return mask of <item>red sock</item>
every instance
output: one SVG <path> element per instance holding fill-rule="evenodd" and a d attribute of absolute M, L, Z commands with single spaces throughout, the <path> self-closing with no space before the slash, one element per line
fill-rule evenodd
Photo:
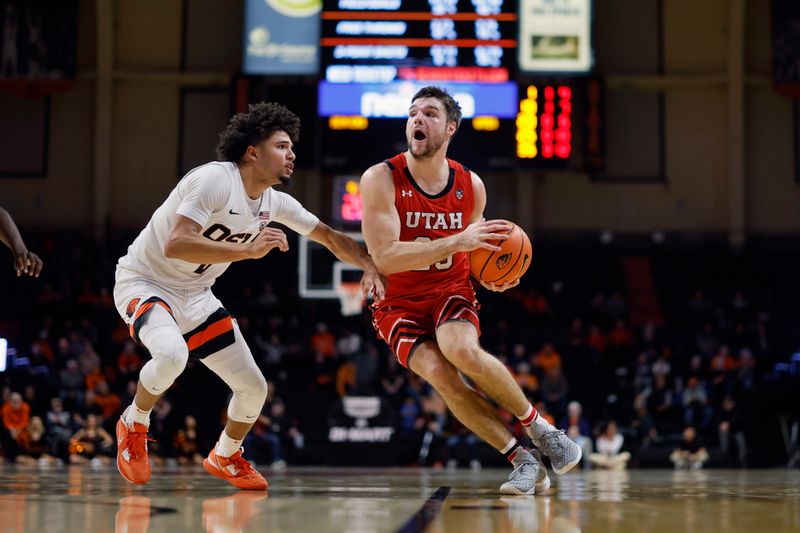
<path fill-rule="evenodd" d="M 519 450 L 524 449 L 518 442 L 514 437 L 512 439 L 501 452 L 512 464 Z"/>
<path fill-rule="evenodd" d="M 529 426 L 538 415 L 538 412 L 530 403 L 527 412 L 522 416 L 518 417 L 524 427 Z"/>

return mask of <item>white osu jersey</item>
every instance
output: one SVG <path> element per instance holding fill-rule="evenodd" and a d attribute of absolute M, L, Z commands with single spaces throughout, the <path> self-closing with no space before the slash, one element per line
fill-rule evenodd
<path fill-rule="evenodd" d="M 156 210 L 148 224 L 129 247 L 127 254 L 118 261 L 116 277 L 117 283 L 144 278 L 175 288 L 208 288 L 229 266 L 231 262 L 206 265 L 196 264 L 164 256 L 164 247 L 170 234 L 176 213 L 190 218 L 202 227 L 200 233 L 203 237 L 218 242 L 222 241 L 245 244 L 251 242 L 269 222 L 278 222 L 303 235 L 310 234 L 320 221 L 290 195 L 268 188 L 255 201 L 247 196 L 237 164 L 230 162 L 211 162 L 196 168 L 186 174 L 161 206 Z"/>

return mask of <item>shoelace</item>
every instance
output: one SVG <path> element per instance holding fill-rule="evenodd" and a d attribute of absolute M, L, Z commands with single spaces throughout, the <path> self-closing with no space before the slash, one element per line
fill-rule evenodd
<path fill-rule="evenodd" d="M 525 467 L 529 467 L 534 468 L 538 467 L 538 463 L 530 462 L 526 462 L 521 464 L 513 470 L 511 476 L 510 474 L 509 479 L 515 479 L 522 474 Z"/>
<path fill-rule="evenodd" d="M 235 475 L 237 477 L 251 477 L 256 473 L 249 462 L 241 454 L 238 458 L 234 459 L 230 459 L 232 464 L 236 468 L 237 472 Z"/>
<path fill-rule="evenodd" d="M 547 441 L 553 441 L 560 448 L 564 449 L 563 443 L 558 437 L 565 434 L 564 430 L 557 430 L 546 433 L 542 436 L 541 440 L 542 442 Z"/>
<path fill-rule="evenodd" d="M 140 456 L 144 456 L 145 454 L 146 442 L 156 442 L 153 438 L 148 437 L 146 433 L 135 432 L 130 429 L 124 442 L 123 449 L 127 448 L 129 451 L 131 459 L 136 459 Z"/>

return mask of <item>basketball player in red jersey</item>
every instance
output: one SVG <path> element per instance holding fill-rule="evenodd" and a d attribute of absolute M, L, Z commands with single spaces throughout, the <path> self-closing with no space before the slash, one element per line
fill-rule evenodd
<path fill-rule="evenodd" d="M 424 87 L 413 97 L 406 127 L 408 150 L 365 171 L 360 184 L 363 206 L 362 233 L 379 272 L 388 277 L 385 298 L 373 307 L 373 321 L 380 337 L 392 348 L 400 363 L 427 380 L 440 393 L 458 420 L 507 457 L 515 468 L 500 490 L 507 494 L 529 494 L 548 489 L 550 482 L 545 469 L 535 456 L 519 445 L 492 407 L 460 378 L 459 372 L 470 378 L 485 394 L 519 418 L 536 446 L 550 458 L 554 471 L 561 475 L 581 460 L 581 448 L 539 416 L 505 366 L 479 346 L 478 305 L 471 282 L 467 252 L 480 248 L 500 250 L 489 241 L 505 238 L 510 224 L 499 220 L 487 221 L 482 217 L 487 198 L 481 178 L 458 163 L 446 158 L 446 151 L 461 121 L 461 107 L 447 92 L 437 87 Z M 518 282 L 499 285 L 482 283 L 485 288 L 500 292 L 515 286 Z"/>

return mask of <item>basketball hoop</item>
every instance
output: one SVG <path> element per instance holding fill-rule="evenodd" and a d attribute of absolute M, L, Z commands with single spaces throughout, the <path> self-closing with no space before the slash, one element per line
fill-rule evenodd
<path fill-rule="evenodd" d="M 359 282 L 342 282 L 337 289 L 337 291 L 341 306 L 341 316 L 351 316 L 360 314 L 363 308 L 364 302 L 361 291 L 361 287 Z"/>

